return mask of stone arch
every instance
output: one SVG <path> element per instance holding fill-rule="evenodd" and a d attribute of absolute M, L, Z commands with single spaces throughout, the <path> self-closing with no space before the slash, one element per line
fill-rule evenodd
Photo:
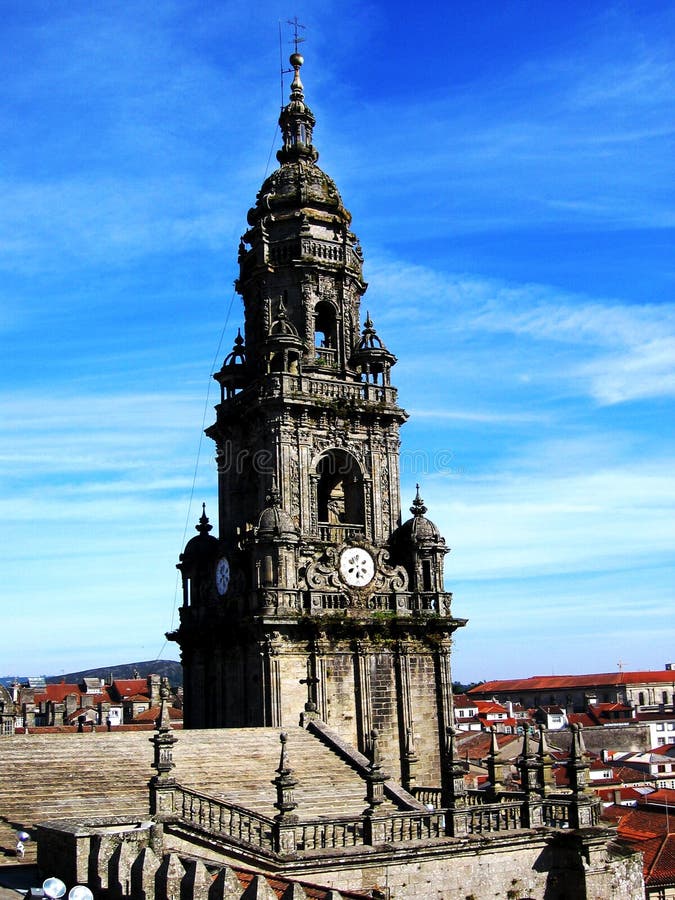
<path fill-rule="evenodd" d="M 314 313 L 314 325 L 315 347 L 319 350 L 337 350 L 337 311 L 333 303 L 327 300 L 321 300 L 315 304 Z"/>
<path fill-rule="evenodd" d="M 361 467 L 355 456 L 346 450 L 339 448 L 333 448 L 323 452 L 315 463 L 318 520 L 319 524 L 358 526 L 365 527 L 365 512 L 364 479 Z"/>

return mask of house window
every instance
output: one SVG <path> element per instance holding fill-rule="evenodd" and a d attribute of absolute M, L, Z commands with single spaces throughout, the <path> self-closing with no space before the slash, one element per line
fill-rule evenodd
<path fill-rule="evenodd" d="M 644 692 L 639 692 L 638 697 L 638 701 L 641 706 L 645 704 L 645 696 Z"/>
<path fill-rule="evenodd" d="M 656 726 L 656 730 L 659 731 L 663 731 L 664 729 L 664 724 L 662 723 L 658 723 Z"/>

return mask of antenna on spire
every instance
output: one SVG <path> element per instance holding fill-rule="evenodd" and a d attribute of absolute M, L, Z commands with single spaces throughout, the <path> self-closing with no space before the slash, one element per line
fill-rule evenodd
<path fill-rule="evenodd" d="M 294 41 L 294 51 L 297 55 L 298 51 L 298 45 L 306 40 L 305 38 L 300 36 L 298 30 L 299 28 L 305 30 L 307 27 L 300 23 L 296 15 L 292 20 L 287 20 L 287 24 L 292 25 L 294 30 L 293 43 Z"/>
<path fill-rule="evenodd" d="M 294 68 L 284 68 L 283 56 L 282 25 L 281 19 L 279 22 L 279 42 L 280 64 L 281 109 L 285 102 L 284 79 L 284 75 L 293 72 Z M 292 20 L 287 20 L 286 24 L 292 26 L 293 30 L 292 42 L 294 46 L 294 54 L 297 55 L 299 45 L 307 39 L 299 34 L 299 29 L 305 30 L 306 26 L 300 23 L 296 15 Z"/>

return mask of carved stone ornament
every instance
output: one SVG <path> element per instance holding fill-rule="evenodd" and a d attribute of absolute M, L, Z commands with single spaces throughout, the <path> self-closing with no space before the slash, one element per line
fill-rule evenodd
<path fill-rule="evenodd" d="M 316 555 L 306 568 L 306 582 L 309 590 L 320 591 L 338 591 L 347 595 L 350 600 L 350 606 L 357 608 L 364 607 L 366 599 L 376 593 L 393 593 L 408 590 L 408 575 L 402 566 L 393 567 L 389 565 L 389 552 L 384 548 L 376 548 L 366 542 L 356 542 L 348 544 L 344 543 L 337 547 L 330 547 Z M 358 578 L 349 576 L 345 560 L 349 550 L 356 551 L 361 550 L 364 558 L 364 570 L 371 574 L 367 558 L 372 559 L 373 575 L 365 585 L 359 587 Z"/>

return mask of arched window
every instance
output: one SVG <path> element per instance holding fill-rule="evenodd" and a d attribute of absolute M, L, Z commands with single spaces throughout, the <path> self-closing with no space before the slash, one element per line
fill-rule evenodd
<path fill-rule="evenodd" d="M 363 480 L 359 466 L 354 457 L 343 450 L 335 449 L 328 452 L 321 457 L 317 467 L 318 480 L 317 489 L 318 521 L 320 525 L 343 526 L 355 526 L 361 530 L 365 524 Z"/>

